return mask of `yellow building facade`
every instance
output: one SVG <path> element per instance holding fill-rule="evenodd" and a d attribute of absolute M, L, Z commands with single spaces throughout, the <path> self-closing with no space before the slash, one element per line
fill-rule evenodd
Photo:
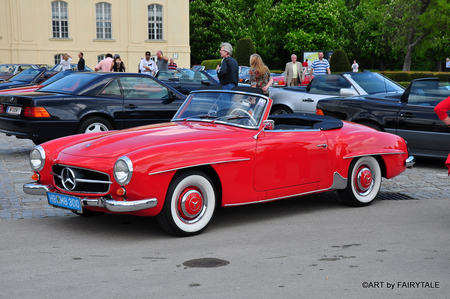
<path fill-rule="evenodd" d="M 105 2 L 97 0 L 72 0 L 60 1 L 38 0 L 0 0 L 0 64 L 11 63 L 28 63 L 53 65 L 58 63 L 62 54 L 67 53 L 72 57 L 72 63 L 78 63 L 78 53 L 83 51 L 86 64 L 93 70 L 98 62 L 108 53 L 119 54 L 124 62 L 128 72 L 137 72 L 139 62 L 146 51 L 150 51 L 153 57 L 158 50 L 162 50 L 164 55 L 174 60 L 178 67 L 190 68 L 189 21 L 189 0 L 112 0 Z"/>

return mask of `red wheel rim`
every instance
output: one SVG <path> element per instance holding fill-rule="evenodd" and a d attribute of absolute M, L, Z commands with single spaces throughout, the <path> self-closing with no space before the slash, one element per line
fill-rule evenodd
<path fill-rule="evenodd" d="M 357 192 L 362 195 L 365 195 L 371 191 L 374 185 L 373 176 L 371 169 L 364 165 L 362 165 L 357 169 L 355 177 L 355 187 Z"/>

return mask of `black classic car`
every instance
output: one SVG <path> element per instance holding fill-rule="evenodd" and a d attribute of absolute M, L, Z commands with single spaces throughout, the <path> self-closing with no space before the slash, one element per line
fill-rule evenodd
<path fill-rule="evenodd" d="M 411 155 L 446 158 L 450 151 L 450 128 L 440 120 L 434 111 L 434 107 L 441 101 L 450 95 L 449 82 L 441 82 L 436 78 L 427 78 L 413 80 L 403 94 L 390 94 L 327 98 L 319 100 L 317 106 L 317 114 L 332 116 L 336 118 L 366 125 L 380 131 L 384 131 L 398 135 L 407 140 Z"/>
<path fill-rule="evenodd" d="M 206 88 L 204 87 L 215 85 L 220 86 L 219 82 L 212 76 L 206 72 L 202 70 L 198 71 L 194 71 L 189 69 L 183 69 L 179 68 L 175 70 L 159 70 L 155 77 L 174 88 L 183 94 L 188 95 L 191 91 Z"/>
<path fill-rule="evenodd" d="M 0 132 L 20 138 L 32 139 L 36 144 L 53 139 L 73 134 L 113 130 L 170 121 L 173 116 L 184 101 L 185 96 L 169 86 L 151 76 L 144 74 L 122 73 L 76 73 L 62 78 L 34 92 L 13 94 L 0 96 Z"/>

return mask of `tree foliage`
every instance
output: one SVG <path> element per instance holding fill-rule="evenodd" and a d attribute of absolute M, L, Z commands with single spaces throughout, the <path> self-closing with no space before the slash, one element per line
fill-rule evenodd
<path fill-rule="evenodd" d="M 442 61 L 448 56 L 445 52 L 450 44 L 448 30 L 450 26 L 450 4 L 448 0 L 266 0 L 254 1 L 244 0 L 190 0 L 191 61 L 196 64 L 205 59 L 219 58 L 220 42 L 230 42 L 234 47 L 240 38 L 248 37 L 253 40 L 256 51 L 270 68 L 282 68 L 290 59 L 290 54 L 295 53 L 299 55 L 304 51 L 343 49 L 351 58 L 370 66 L 379 66 L 382 70 L 387 67 L 392 69 L 402 65 L 404 70 L 409 69 L 414 62 L 423 59 Z"/>

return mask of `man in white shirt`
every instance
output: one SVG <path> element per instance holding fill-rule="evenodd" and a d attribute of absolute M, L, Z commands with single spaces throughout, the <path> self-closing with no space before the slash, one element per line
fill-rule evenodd
<path fill-rule="evenodd" d="M 142 73 L 150 75 L 154 75 L 158 69 L 156 65 L 152 59 L 151 58 L 151 54 L 148 50 L 145 54 L 145 58 L 141 60 L 139 67 Z"/>

